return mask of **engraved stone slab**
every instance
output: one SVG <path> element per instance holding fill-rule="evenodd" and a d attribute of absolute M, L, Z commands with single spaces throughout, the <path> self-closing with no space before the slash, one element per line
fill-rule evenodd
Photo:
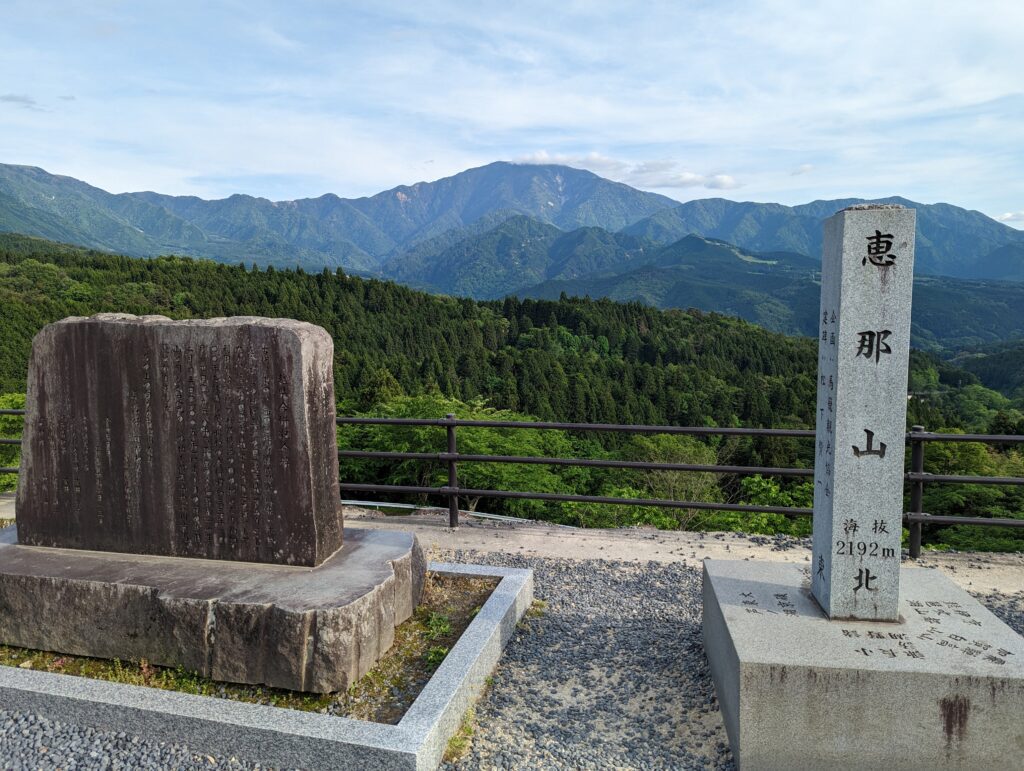
<path fill-rule="evenodd" d="M 950 769 L 1017 768 L 1024 737 L 1024 639 L 938 570 L 904 568 L 898 622 L 828 619 L 810 593 L 810 568 L 798 564 L 707 560 L 703 567 L 703 634 L 711 670 L 733 752 L 740 769 Z"/>
<path fill-rule="evenodd" d="M 915 223 L 915 211 L 894 205 L 860 205 L 843 210 L 826 221 L 822 263 L 813 536 L 813 594 L 831 618 L 895 620 L 898 614 L 904 456 Z"/>
<path fill-rule="evenodd" d="M 164 317 L 102 314 L 88 318 L 72 317 L 47 326 L 34 338 L 28 378 L 27 412 L 17 502 L 18 539 L 21 544 L 132 553 L 311 566 L 320 564 L 342 545 L 342 527 L 336 443 L 332 340 L 323 328 L 294 320 L 247 317 L 176 322 Z"/>

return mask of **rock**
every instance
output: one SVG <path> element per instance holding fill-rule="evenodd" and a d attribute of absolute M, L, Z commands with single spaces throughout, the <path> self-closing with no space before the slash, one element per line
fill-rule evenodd
<path fill-rule="evenodd" d="M 34 339 L 28 377 L 27 411 L 17 509 L 18 536 L 21 544 L 159 555 L 314 566 L 321 563 L 342 545 L 335 425 L 331 338 L 323 328 L 294 320 L 241 317 L 195 321 L 172 321 L 164 317 L 101 314 L 88 318 L 72 317 L 47 326 Z"/>

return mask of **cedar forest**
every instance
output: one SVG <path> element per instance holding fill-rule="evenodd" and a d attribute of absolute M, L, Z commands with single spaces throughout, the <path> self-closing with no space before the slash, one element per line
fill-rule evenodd
<path fill-rule="evenodd" d="M 342 272 L 263 269 L 176 257 L 146 259 L 118 256 L 16 235 L 0 233 L 0 409 L 22 407 L 31 339 L 43 325 L 67 316 L 109 312 L 164 315 L 175 318 L 251 315 L 295 318 L 322 326 L 334 337 L 336 397 L 342 414 L 437 418 L 449 413 L 465 418 L 671 425 L 812 428 L 815 397 L 816 342 L 809 338 L 786 337 L 733 318 L 694 311 L 658 310 L 641 304 L 585 299 L 478 301 L 425 294 L 393 283 L 348 276 Z M 585 469 L 557 466 L 466 463 L 458 471 L 465 487 L 810 507 L 812 483 L 805 479 L 622 469 Z M 622 459 L 682 463 L 813 467 L 813 440 L 737 437 L 700 439 L 684 436 L 464 428 L 458 432 L 461 453 Z M 978 376 L 925 353 L 913 351 L 907 421 L 932 430 L 1024 434 L 1024 393 L 1000 393 L 983 385 Z M 590 527 L 649 525 L 660 527 L 809 535 L 808 517 L 518 500 L 469 500 L 463 505 L 481 510 Z M 1024 486 L 927 485 L 923 510 L 933 513 L 1024 518 Z M 934 473 L 1024 477 L 1024 449 L 968 443 L 929 444 L 925 470 Z M 442 428 L 362 426 L 339 428 L 340 448 L 439 453 L 445 441 Z M 440 487 L 446 480 L 446 466 L 422 461 L 389 462 L 342 459 L 343 480 Z M 1024 550 L 1024 529 L 933 526 L 925 529 L 925 544 L 937 548 Z M 21 417 L 0 415 L 0 437 L 19 437 Z M 17 466 L 17 446 L 0 445 L 0 466 Z M 987 381 L 996 385 L 1013 379 L 997 369 Z M 14 488 L 16 475 L 0 475 L 0 489 Z"/>

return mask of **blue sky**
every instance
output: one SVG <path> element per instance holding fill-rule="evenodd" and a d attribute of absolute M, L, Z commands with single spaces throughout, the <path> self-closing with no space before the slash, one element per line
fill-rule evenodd
<path fill-rule="evenodd" d="M 5 0 L 0 27 L 0 162 L 36 165 L 117 192 L 146 189 L 211 198 L 241 192 L 282 200 L 333 192 L 346 198 L 440 177 L 496 160 L 565 163 L 681 200 L 713 196 L 794 204 L 820 198 L 899 195 L 924 202 L 947 201 L 1024 228 L 1024 2 L 873 2 L 484 2 L 102 2 L 83 3 Z"/>

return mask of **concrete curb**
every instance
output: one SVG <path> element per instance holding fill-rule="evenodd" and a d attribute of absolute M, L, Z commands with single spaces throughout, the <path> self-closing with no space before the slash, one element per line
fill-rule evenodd
<path fill-rule="evenodd" d="M 276 766 L 312 768 L 414 769 L 418 771 L 437 768 L 449 738 L 455 733 L 467 708 L 479 697 L 504 648 L 533 599 L 533 570 L 431 562 L 427 569 L 441 574 L 497 577 L 502 580 L 397 726 L 272 707 L 9 667 L 0 667 L 0 702 L 6 710 L 30 712 L 54 720 L 88 726 L 105 731 L 125 731 L 154 740 L 187 745 L 195 751 L 238 757 Z"/>

